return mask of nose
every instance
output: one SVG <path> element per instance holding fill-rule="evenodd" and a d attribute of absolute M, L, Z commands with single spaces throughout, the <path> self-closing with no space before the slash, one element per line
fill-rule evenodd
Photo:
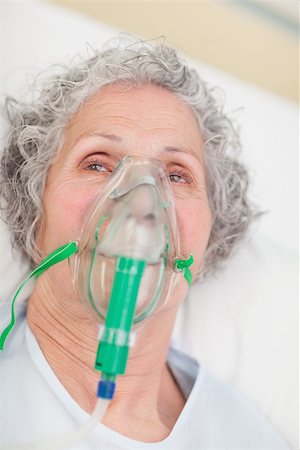
<path fill-rule="evenodd" d="M 135 192 L 132 192 L 132 197 L 129 202 L 129 215 L 135 218 L 139 222 L 145 222 L 150 225 L 155 223 L 159 218 L 159 199 L 158 194 L 153 186 L 142 185 L 137 188 Z"/>

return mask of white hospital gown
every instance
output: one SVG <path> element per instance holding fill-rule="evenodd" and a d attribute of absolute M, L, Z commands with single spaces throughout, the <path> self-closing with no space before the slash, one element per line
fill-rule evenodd
<path fill-rule="evenodd" d="M 100 424 L 81 441 L 71 447 L 77 450 L 101 449 L 114 450 L 124 449 L 157 450 L 163 449 L 186 450 L 286 450 L 290 448 L 279 434 L 255 408 L 234 388 L 217 379 L 197 361 L 183 353 L 170 349 L 167 362 L 187 400 L 185 406 L 169 436 L 160 442 L 146 443 L 131 439 Z M 0 444 L 15 442 L 23 443 L 53 438 L 75 429 L 88 420 L 88 415 L 72 398 L 57 378 L 45 358 L 28 326 L 24 309 L 18 318 L 15 329 L 7 341 L 5 350 L 0 355 Z"/>

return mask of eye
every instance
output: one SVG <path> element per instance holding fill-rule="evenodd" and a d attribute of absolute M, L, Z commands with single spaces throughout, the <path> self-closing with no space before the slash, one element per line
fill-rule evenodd
<path fill-rule="evenodd" d="M 98 163 L 92 163 L 85 167 L 86 171 L 87 170 L 102 172 L 108 172 L 108 171 L 102 164 Z"/>
<path fill-rule="evenodd" d="M 191 177 L 188 173 L 184 171 L 179 169 L 174 169 L 176 170 L 170 171 L 169 177 L 172 183 L 181 184 L 188 184 L 192 182 L 192 178 Z"/>
<path fill-rule="evenodd" d="M 113 171 L 113 166 L 107 161 L 104 155 L 96 154 L 88 157 L 80 164 L 80 168 L 84 169 L 85 170 L 94 171 L 104 173 L 109 173 Z"/>
<path fill-rule="evenodd" d="M 185 183 L 185 180 L 180 175 L 176 174 L 171 174 L 170 176 L 170 180 L 176 183 Z"/>

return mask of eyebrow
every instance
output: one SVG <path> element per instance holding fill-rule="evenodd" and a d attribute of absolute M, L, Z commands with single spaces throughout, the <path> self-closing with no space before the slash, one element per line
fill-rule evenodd
<path fill-rule="evenodd" d="M 114 134 L 100 133 L 95 133 L 91 132 L 89 133 L 85 133 L 79 136 L 79 137 L 76 142 L 76 143 L 80 141 L 82 139 L 86 137 L 90 137 L 97 136 L 113 141 L 118 142 L 122 142 L 122 138 L 121 137 Z M 184 153 L 190 155 L 194 157 L 199 161 L 201 159 L 195 153 L 187 150 L 181 147 L 175 146 L 166 146 L 162 148 L 163 153 L 164 152 L 173 153 Z"/>

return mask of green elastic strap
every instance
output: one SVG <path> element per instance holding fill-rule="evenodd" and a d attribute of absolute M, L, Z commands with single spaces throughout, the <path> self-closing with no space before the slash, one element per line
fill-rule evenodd
<path fill-rule="evenodd" d="M 22 283 L 17 290 L 13 298 L 11 306 L 11 319 L 10 323 L 4 330 L 0 336 L 0 350 L 3 350 L 5 342 L 8 336 L 15 324 L 14 304 L 17 297 L 25 284 L 33 277 L 37 278 L 46 270 L 51 266 L 68 258 L 79 250 L 78 249 L 77 242 L 73 241 L 60 247 L 47 256 L 40 264 L 36 269 L 34 269 Z"/>
<path fill-rule="evenodd" d="M 175 266 L 177 269 L 182 271 L 186 280 L 187 281 L 189 286 L 191 285 L 192 281 L 192 274 L 189 268 L 194 262 L 194 257 L 193 259 L 192 253 L 189 258 L 185 260 L 181 259 L 179 259 L 175 260 Z"/>

